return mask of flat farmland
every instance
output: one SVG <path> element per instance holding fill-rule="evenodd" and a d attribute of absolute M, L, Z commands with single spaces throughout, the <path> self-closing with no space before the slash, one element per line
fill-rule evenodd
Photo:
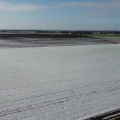
<path fill-rule="evenodd" d="M 93 116 L 101 113 L 108 112 L 112 110 L 120 108 L 120 44 L 105 44 L 101 45 L 65 46 L 43 47 L 16 48 L 13 49 L 9 48 L 5 49 L 0 49 L 0 120 L 74 120 L 86 118 L 89 116 Z"/>
<path fill-rule="evenodd" d="M 120 43 L 120 34 L 94 34 L 90 35 L 91 37 L 100 39 L 113 42 L 114 43 L 120 44 L 118 43 Z"/>
<path fill-rule="evenodd" d="M 40 36 L 33 35 L 33 37 L 31 34 L 31 38 L 27 36 L 25 37 L 21 37 L 23 35 L 20 35 L 20 37 L 15 37 L 18 36 L 16 34 L 14 38 L 14 36 L 12 35 L 7 37 L 2 35 L 2 38 L 0 35 L 0 48 L 18 48 L 33 47 L 42 47 L 57 46 L 67 46 L 82 45 L 89 45 L 104 44 L 113 44 L 113 42 L 99 39 L 97 38 L 92 38 L 88 37 L 90 38 L 85 37 L 81 38 L 83 37 L 77 38 L 78 37 L 74 38 L 70 37 L 70 39 L 67 35 L 67 38 L 62 38 L 62 36 L 56 38 L 55 34 L 53 37 L 49 37 L 49 35 L 47 39 L 46 35 L 44 38 L 42 35 L 42 39 Z"/>

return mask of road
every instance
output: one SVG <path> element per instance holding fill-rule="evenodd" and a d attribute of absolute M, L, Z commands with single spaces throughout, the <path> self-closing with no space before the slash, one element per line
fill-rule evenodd
<path fill-rule="evenodd" d="M 40 47 L 32 48 L 34 47 L 24 48 L 14 48 L 0 49 L 0 120 L 73 120 L 84 119 L 90 116 L 92 116 L 120 108 L 120 49 L 120 45 L 110 44 L 112 45 L 94 45 L 72 46 L 46 47 Z"/>

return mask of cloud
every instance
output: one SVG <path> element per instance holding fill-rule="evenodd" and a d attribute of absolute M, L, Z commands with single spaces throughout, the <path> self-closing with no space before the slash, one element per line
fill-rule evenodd
<path fill-rule="evenodd" d="M 100 2 L 96 1 L 98 2 L 94 1 L 96 2 L 87 1 L 73 2 L 61 2 L 57 3 L 58 6 L 67 7 L 75 7 L 88 8 L 92 8 L 107 9 L 120 9 L 120 0 L 108 0 L 110 1 L 107 0 L 103 2 Z"/>
<path fill-rule="evenodd" d="M 0 0 L 0 11 L 5 11 L 9 12 L 7 11 L 18 12 L 27 12 L 40 10 L 53 9 L 59 9 L 57 8 L 61 9 L 61 7 L 69 8 L 67 7 L 74 8 L 84 8 L 85 10 L 84 12 L 83 9 L 81 9 L 84 15 L 99 16 L 116 15 L 116 10 L 120 9 L 120 0 L 108 0 L 101 2 L 99 1 L 95 2 L 97 1 L 90 2 L 92 1 L 87 1 L 71 2 L 60 2 L 52 4 L 50 5 L 52 6 L 47 6 L 32 4 L 17 4 L 9 2 L 5 2 L 2 0 Z"/>
<path fill-rule="evenodd" d="M 104 1 L 100 2 L 102 1 L 91 1 L 93 2 L 89 1 L 85 1 L 73 2 L 61 2 L 57 3 L 57 6 L 62 7 L 68 8 L 69 7 L 74 9 L 75 8 L 81 8 L 80 14 L 89 16 L 116 16 L 118 13 L 119 8 L 120 10 L 120 0 L 108 0 Z"/>
<path fill-rule="evenodd" d="M 0 11 L 11 11 L 18 12 L 18 11 L 22 12 L 26 12 L 38 10 L 46 9 L 49 7 L 44 6 L 29 4 L 17 4 L 6 2 L 0 1 Z"/>

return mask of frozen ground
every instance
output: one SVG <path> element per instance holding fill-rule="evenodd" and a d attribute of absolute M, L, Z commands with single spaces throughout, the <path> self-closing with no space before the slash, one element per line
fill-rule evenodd
<path fill-rule="evenodd" d="M 0 49 L 0 120 L 69 120 L 82 119 L 88 116 L 95 115 L 106 111 L 106 112 L 113 109 L 120 108 L 120 44 L 116 45 L 95 45 L 73 46 L 69 46 L 30 48 Z"/>

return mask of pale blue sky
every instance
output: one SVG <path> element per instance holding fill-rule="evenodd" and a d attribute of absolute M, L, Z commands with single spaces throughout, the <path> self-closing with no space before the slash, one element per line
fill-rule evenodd
<path fill-rule="evenodd" d="M 120 30 L 120 0 L 0 0 L 0 29 L 36 29 L 55 30 Z"/>

